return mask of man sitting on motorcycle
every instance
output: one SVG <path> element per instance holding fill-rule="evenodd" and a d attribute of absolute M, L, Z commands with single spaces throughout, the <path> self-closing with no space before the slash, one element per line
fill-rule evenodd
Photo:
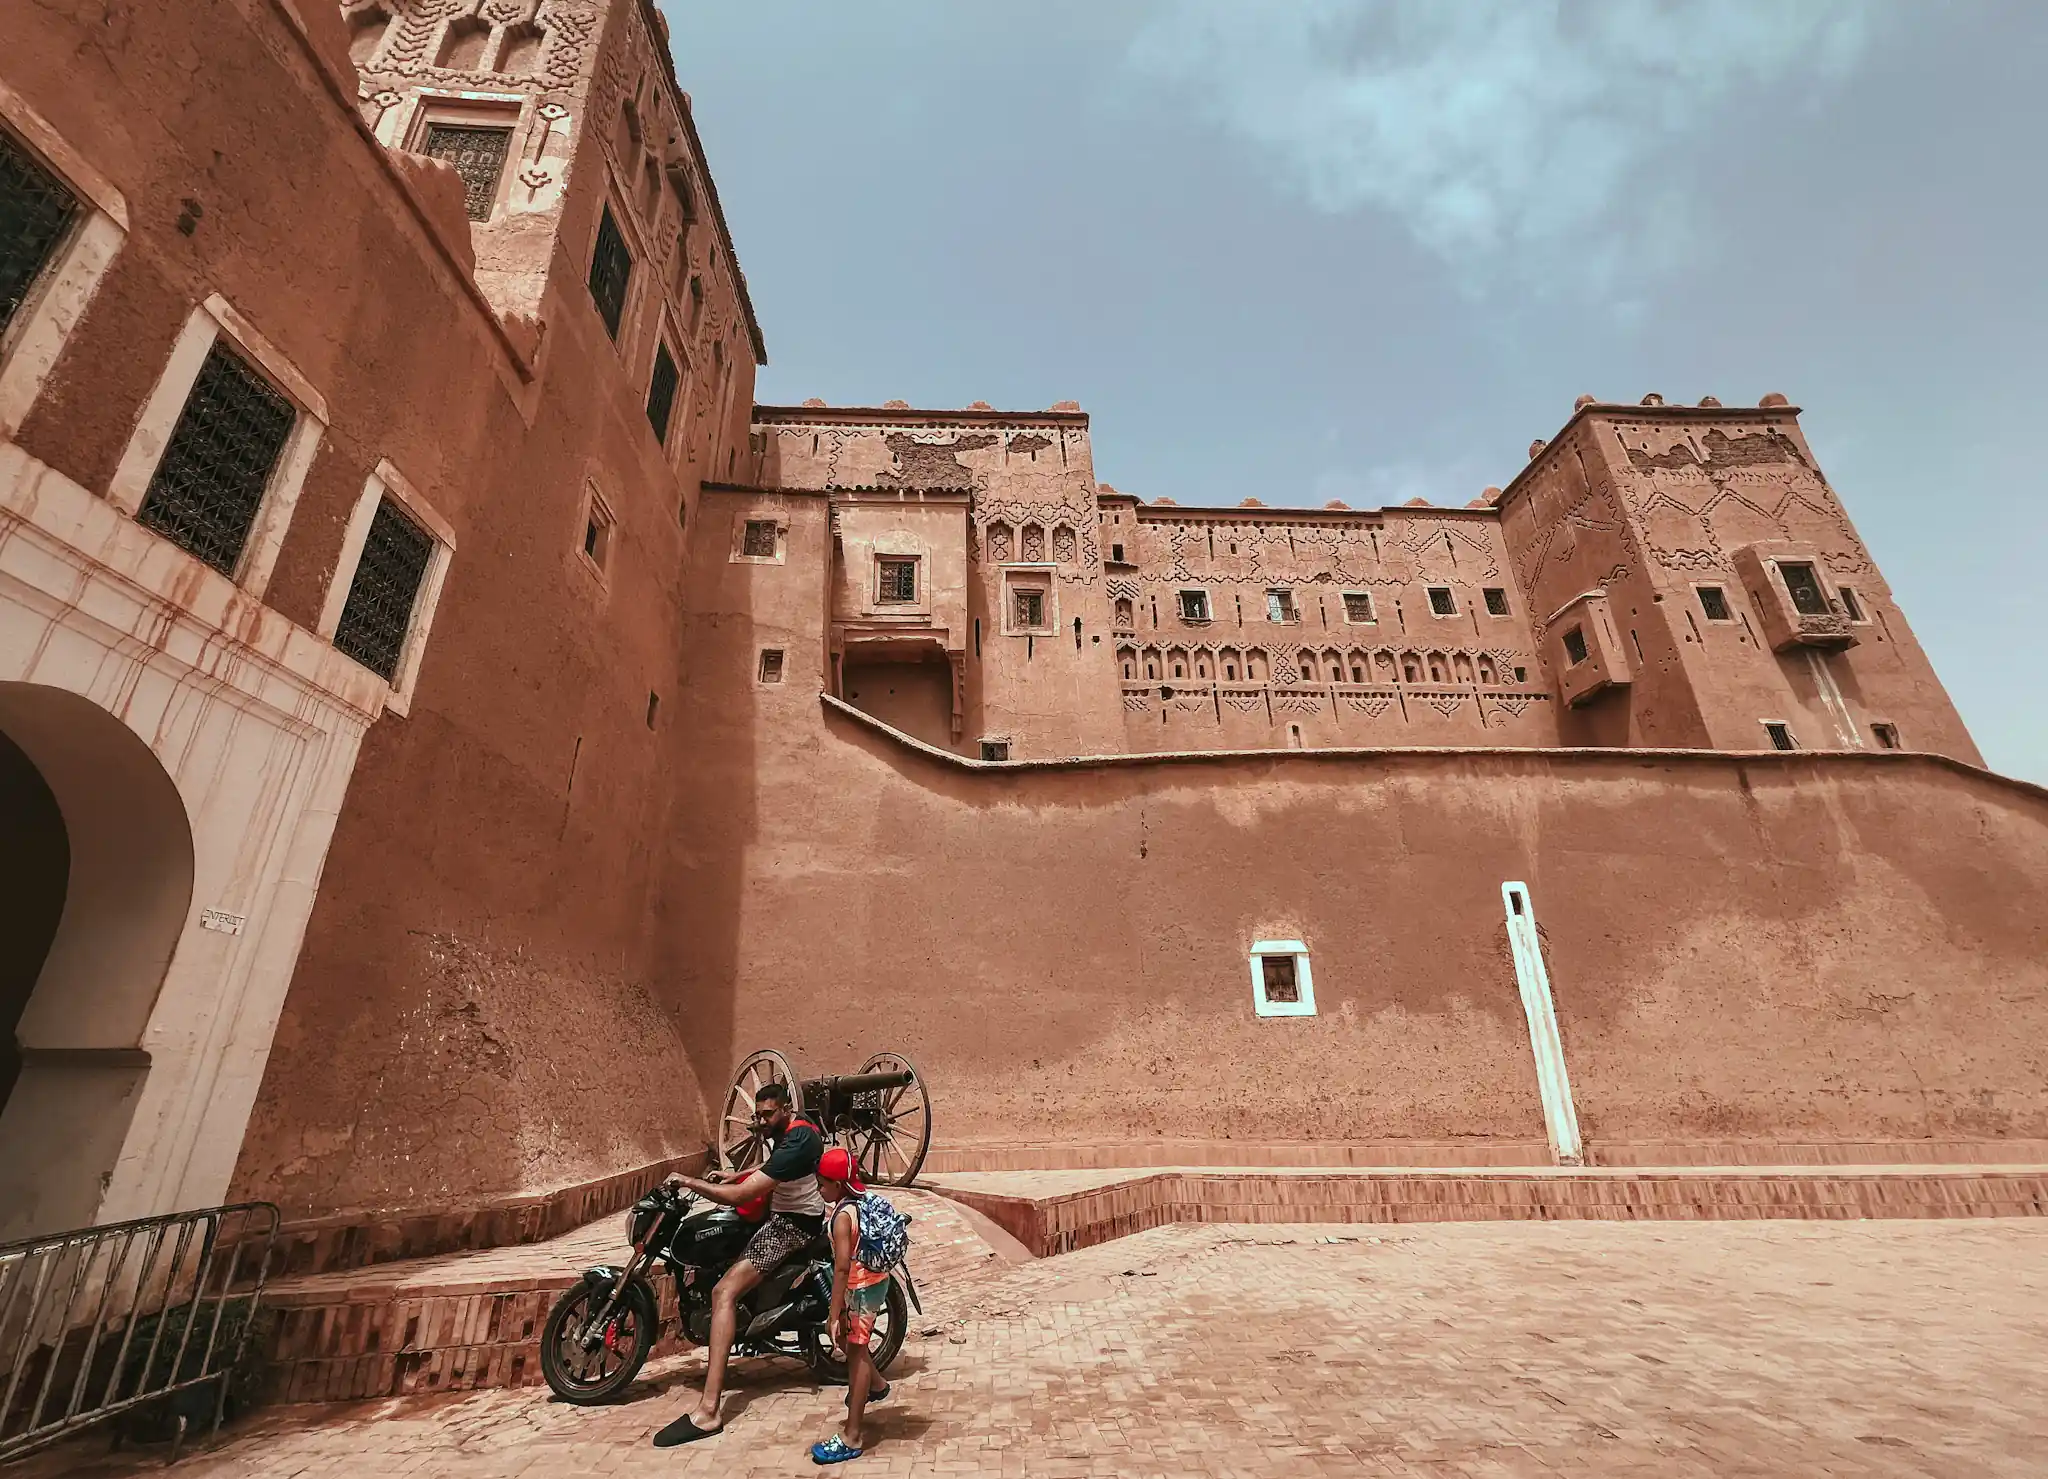
<path fill-rule="evenodd" d="M 697 1407 L 660 1430 L 653 1439 L 655 1446 L 670 1447 L 710 1436 L 722 1429 L 719 1410 L 725 1371 L 737 1327 L 737 1302 L 777 1265 L 807 1248 L 823 1229 L 826 1206 L 816 1175 L 825 1144 L 816 1127 L 794 1116 L 788 1087 L 769 1082 L 756 1093 L 755 1123 L 774 1147 L 764 1164 L 730 1184 L 714 1171 L 705 1179 L 676 1175 L 669 1179 L 699 1196 L 724 1205 L 738 1207 L 766 1196 L 769 1213 L 751 1238 L 744 1255 L 735 1261 L 713 1290 L 705 1386 Z"/>

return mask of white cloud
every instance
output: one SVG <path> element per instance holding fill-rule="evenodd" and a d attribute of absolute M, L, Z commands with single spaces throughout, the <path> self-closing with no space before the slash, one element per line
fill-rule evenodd
<path fill-rule="evenodd" d="M 1132 61 L 1143 75 L 1188 88 L 1224 127 L 1256 146 L 1315 207 L 1333 213 L 1373 208 L 1394 214 L 1422 245 L 1474 278 L 1491 278 L 1533 253 L 1548 268 L 1564 249 L 1597 272 L 1623 254 L 1660 259 L 1680 253 L 1687 233 L 1682 191 L 1656 174 L 1659 159 L 1753 89 L 1840 78 L 1863 53 L 1875 21 L 1868 0 L 1164 0 L 1133 43 Z"/>

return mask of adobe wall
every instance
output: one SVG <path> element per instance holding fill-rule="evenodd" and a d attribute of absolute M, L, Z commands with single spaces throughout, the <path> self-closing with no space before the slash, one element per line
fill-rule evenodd
<path fill-rule="evenodd" d="M 1550 960 L 1581 1121 L 1592 1143 L 1669 1138 L 1846 1140 L 2048 1134 L 2048 925 L 2009 903 L 2048 888 L 2048 798 L 2032 789 L 1912 756 L 1665 756 L 1498 752 L 1213 756 L 983 768 L 930 756 L 838 709 L 805 718 L 790 704 L 772 727 L 794 762 L 744 771 L 714 758 L 694 779 L 705 819 L 691 841 L 707 874 L 732 869 L 744 928 L 728 974 L 694 979 L 699 996 L 733 995 L 731 1051 L 780 1046 L 802 1072 L 845 1071 L 878 1047 L 907 1051 L 930 1079 L 945 1143 L 1141 1137 L 1527 1141 L 1543 1134 L 1536 1085 L 1502 917 L 1501 882 L 1529 884 Z M 1246 950 L 1256 938 L 1301 938 L 1311 950 L 1318 1017 L 1262 1020 L 1253 1015 Z M 723 826 L 709 798 L 736 792 L 775 797 Z"/>
<path fill-rule="evenodd" d="M 187 312 L 218 291 L 318 389 L 333 415 L 286 538 L 267 600 L 301 626 L 317 620 L 350 510 L 376 462 L 388 457 L 455 529 L 456 548 L 409 715 L 386 714 L 367 733 L 235 1177 L 236 1193 L 277 1199 L 291 1213 L 432 1204 L 570 1183 L 696 1148 L 705 1134 L 680 1023 L 694 1004 L 673 993 L 663 906 L 676 773 L 690 769 L 693 739 L 670 721 L 678 685 L 688 471 L 743 443 L 744 421 L 686 418 L 665 450 L 648 429 L 645 376 L 661 295 L 636 294 L 615 347 L 582 286 L 606 170 L 578 168 L 569 178 L 543 284 L 529 284 L 546 325 L 537 361 L 527 364 L 398 178 L 280 5 L 153 7 L 118 46 L 100 45 L 97 7 L 43 7 L 34 26 L 7 25 L 7 78 L 127 195 L 135 226 L 19 438 L 28 450 L 93 490 L 103 490 Z M 737 349 L 719 393 L 746 413 L 755 358 L 735 279 L 719 278 L 702 332 Z M 606 31 L 593 20 L 548 42 L 572 78 L 559 129 L 575 131 Z M 602 570 L 580 553 L 592 487 L 617 519 Z M 599 76 L 590 106 L 617 107 L 620 90 Z M 645 27 L 639 10 L 616 6 L 607 17 Z M 644 36 L 613 51 L 652 56 Z"/>
<path fill-rule="evenodd" d="M 1556 708 L 1493 511 L 1395 508 L 1377 511 L 1195 510 L 1107 496 L 1104 540 L 1129 558 L 1109 577 L 1128 750 L 1527 745 L 1557 744 Z M 1210 619 L 1190 622 L 1180 611 L 1181 591 L 1206 592 Z M 1291 594 L 1294 620 L 1269 621 L 1268 592 Z M 1346 593 L 1370 597 L 1370 620 L 1347 618 Z M 1429 588 L 1449 591 L 1454 613 L 1436 614 Z M 1483 593 L 1498 590 L 1508 613 L 1492 614 Z"/>

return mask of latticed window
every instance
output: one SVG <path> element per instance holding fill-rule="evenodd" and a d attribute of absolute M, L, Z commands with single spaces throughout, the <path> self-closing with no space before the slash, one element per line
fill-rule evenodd
<path fill-rule="evenodd" d="M 498 185 L 508 151 L 511 132 L 508 128 L 461 126 L 435 123 L 428 126 L 421 153 L 451 163 L 464 185 L 467 214 L 472 220 L 488 221 L 494 206 Z"/>
<path fill-rule="evenodd" d="M 1432 613 L 1437 616 L 1451 616 L 1456 614 L 1456 605 L 1453 593 L 1448 587 L 1429 587 L 1428 598 Z"/>
<path fill-rule="evenodd" d="M 596 305 L 611 337 L 616 339 L 620 329 L 632 267 L 632 256 L 607 204 L 601 217 L 589 278 L 589 287 Z"/>
<path fill-rule="evenodd" d="M 657 348 L 647 403 L 647 414 L 658 442 L 665 443 L 679 382 L 678 368 L 665 343 L 661 343 Z"/>
<path fill-rule="evenodd" d="M 1504 588 L 1484 588 L 1483 595 L 1487 611 L 1491 616 L 1504 617 L 1510 614 L 1507 596 Z"/>
<path fill-rule="evenodd" d="M 1811 564 L 1786 562 L 1779 565 L 1779 570 L 1795 610 L 1801 615 L 1822 616 L 1830 614 L 1829 605 Z"/>
<path fill-rule="evenodd" d="M 1279 955 L 1262 955 L 1260 959 L 1264 995 L 1268 1004 L 1299 1004 L 1300 998 L 1295 959 L 1291 956 Z"/>
<path fill-rule="evenodd" d="M 434 553 L 434 540 L 388 499 L 381 501 L 364 545 L 334 638 L 335 647 L 387 680 L 395 683 L 415 607 Z"/>
<path fill-rule="evenodd" d="M 1021 588 L 1013 591 L 1015 622 L 1019 629 L 1039 628 L 1045 626 L 1045 592 L 1038 588 Z"/>
<path fill-rule="evenodd" d="M 777 526 L 773 521 L 759 520 L 748 520 L 744 526 L 742 556 L 750 558 L 772 558 L 776 555 Z"/>
<path fill-rule="evenodd" d="M 1343 597 L 1346 621 L 1353 623 L 1370 623 L 1374 621 L 1371 594 L 1362 592 L 1346 593 Z"/>
<path fill-rule="evenodd" d="M 5 331 L 68 230 L 79 208 L 75 197 L 5 132 L 0 130 L 0 335 Z"/>
<path fill-rule="evenodd" d="M 1267 593 L 1267 620 L 1272 623 L 1291 624 L 1298 619 L 1291 591 L 1285 590 L 1272 590 Z"/>
<path fill-rule="evenodd" d="M 296 420 L 297 409 L 224 342 L 216 341 L 201 369 L 138 512 L 138 520 L 223 573 L 232 575 L 243 551 L 268 484 Z"/>
<path fill-rule="evenodd" d="M 916 561 L 907 559 L 883 559 L 879 562 L 879 601 L 886 603 L 913 603 L 916 599 Z"/>

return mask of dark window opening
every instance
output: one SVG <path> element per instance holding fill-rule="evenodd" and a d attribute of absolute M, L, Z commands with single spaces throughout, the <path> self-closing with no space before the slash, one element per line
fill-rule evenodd
<path fill-rule="evenodd" d="M 389 682 L 396 682 L 416 605 L 436 548 L 432 538 L 388 500 L 380 502 L 361 553 L 333 641 L 337 648 Z"/>
<path fill-rule="evenodd" d="M 1764 726 L 1774 751 L 1791 751 L 1797 748 L 1795 739 L 1788 724 L 1780 722 L 1766 722 Z"/>
<path fill-rule="evenodd" d="M 1839 592 L 1845 613 L 1851 621 L 1860 623 L 1867 620 L 1856 593 L 1851 587 L 1840 587 Z"/>
<path fill-rule="evenodd" d="M 1513 669 L 1515 682 L 1519 684 L 1526 682 L 1526 668 L 1522 666 L 1517 666 Z"/>
<path fill-rule="evenodd" d="M 1010 746 L 1008 741 L 982 740 L 980 744 L 980 757 L 985 762 L 1007 762 L 1010 757 Z"/>
<path fill-rule="evenodd" d="M 679 381 L 678 368 L 665 343 L 658 345 L 651 379 L 647 404 L 647 415 L 659 443 L 665 444 Z"/>
<path fill-rule="evenodd" d="M 588 284 L 595 303 L 611 337 L 616 340 L 619 333 L 633 263 L 629 252 L 608 204 L 603 209 L 594 249 Z"/>
<path fill-rule="evenodd" d="M 221 572 L 233 576 L 270 479 L 296 421 L 297 409 L 222 341 L 216 341 L 199 373 L 137 515 L 138 520 Z"/>
<path fill-rule="evenodd" d="M 1723 589 L 1717 586 L 1700 586 L 1697 591 L 1703 613 L 1709 621 L 1725 622 L 1734 620 Z"/>
<path fill-rule="evenodd" d="M 749 520 L 744 525 L 742 555 L 751 558 L 772 558 L 776 555 L 777 526 L 773 521 Z"/>
<path fill-rule="evenodd" d="M 1871 728 L 1880 748 L 1888 750 L 1897 750 L 1903 747 L 1896 726 L 1888 723 L 1874 723 Z"/>
<path fill-rule="evenodd" d="M 1343 598 L 1346 622 L 1355 623 L 1371 623 L 1374 619 L 1370 593 L 1346 593 Z"/>
<path fill-rule="evenodd" d="M 1456 605 L 1453 593 L 1448 587 L 1429 587 L 1428 594 L 1431 611 L 1435 616 L 1451 616 L 1456 614 Z"/>
<path fill-rule="evenodd" d="M 1116 563 L 1125 563 L 1124 550 L 1124 546 L 1121 544 L 1112 544 L 1111 560 Z"/>
<path fill-rule="evenodd" d="M 916 561 L 907 559 L 881 559 L 879 563 L 879 584 L 878 601 L 886 603 L 913 603 L 916 599 Z"/>
<path fill-rule="evenodd" d="M 651 730 L 655 728 L 659 705 L 659 697 L 657 693 L 650 691 L 645 716 L 646 727 Z"/>
<path fill-rule="evenodd" d="M 1281 955 L 1266 955 L 1261 957 L 1262 986 L 1267 1004 L 1299 1004 L 1300 998 L 1295 957 Z"/>
<path fill-rule="evenodd" d="M 1044 605 L 1045 595 L 1043 590 L 1032 588 L 1014 590 L 1014 618 L 1018 628 L 1031 629 L 1042 627 L 1045 623 Z"/>
<path fill-rule="evenodd" d="M 1832 614 L 1812 564 L 1784 562 L 1779 564 L 1778 568 L 1795 610 L 1799 615 L 1820 616 Z"/>
<path fill-rule="evenodd" d="M 464 185 L 466 211 L 471 220 L 486 221 L 490 219 L 511 136 L 510 128 L 461 126 L 433 123 L 428 126 L 421 153 L 451 164 Z"/>
<path fill-rule="evenodd" d="M 1582 626 L 1574 626 L 1566 631 L 1562 639 L 1571 667 L 1587 661 L 1589 653 Z"/>
<path fill-rule="evenodd" d="M 784 664 L 784 652 L 779 649 L 764 649 L 760 652 L 758 666 L 758 680 L 765 684 L 779 683 L 783 680 Z"/>
<path fill-rule="evenodd" d="M 1208 595 L 1206 591 L 1198 590 L 1183 590 L 1178 593 L 1179 615 L 1184 622 L 1207 622 L 1210 618 Z"/>
<path fill-rule="evenodd" d="M 1267 620 L 1272 623 L 1291 624 L 1298 620 L 1298 613 L 1290 590 L 1273 590 L 1267 592 Z"/>
<path fill-rule="evenodd" d="M 1504 617 L 1510 614 L 1506 593 L 1503 588 L 1485 588 L 1483 592 L 1486 609 L 1491 616 Z"/>
<path fill-rule="evenodd" d="M 0 335 L 4 333 L 68 231 L 79 209 L 76 197 L 5 133 L 0 131 Z"/>

